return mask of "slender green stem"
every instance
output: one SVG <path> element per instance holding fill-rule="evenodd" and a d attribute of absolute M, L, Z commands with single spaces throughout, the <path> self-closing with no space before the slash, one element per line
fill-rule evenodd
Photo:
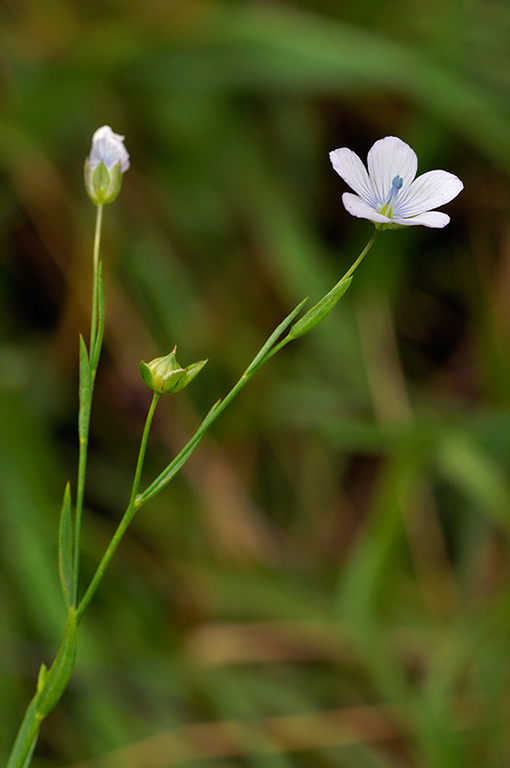
<path fill-rule="evenodd" d="M 347 272 L 343 276 L 340 282 L 342 282 L 351 276 L 357 268 L 371 248 L 376 239 L 378 235 L 382 230 L 376 229 L 374 233 L 369 241 L 363 250 Z"/>
<path fill-rule="evenodd" d="M 75 508 L 74 535 L 72 604 L 77 606 L 80 557 L 81 533 L 81 526 L 83 510 L 88 449 L 90 420 L 94 384 L 101 348 L 104 325 L 104 307 L 101 268 L 99 257 L 102 223 L 103 205 L 98 205 L 96 211 L 96 220 L 93 253 L 93 280 L 90 349 L 88 355 L 88 365 L 80 367 L 80 376 L 87 380 L 80 382 L 80 392 L 84 394 L 80 399 L 79 430 L 79 450 L 76 503 Z"/>
<path fill-rule="evenodd" d="M 141 475 L 146 452 L 149 434 L 154 414 L 161 395 L 154 391 L 153 396 L 146 420 L 140 446 L 136 469 L 129 502 L 129 507 L 134 503 L 138 492 L 141 479 Z"/>
<path fill-rule="evenodd" d="M 159 393 L 154 393 L 147 417 L 140 445 L 139 453 L 129 503 L 127 508 L 103 557 L 78 607 L 76 616 L 79 623 L 87 606 L 97 589 L 106 569 L 116 550 L 127 528 L 141 504 L 137 498 L 146 451 L 149 433 L 156 407 L 160 397 Z"/>
<path fill-rule="evenodd" d="M 99 316 L 101 307 L 100 294 L 100 268 L 99 257 L 102 225 L 103 209 L 103 205 L 99 204 L 96 210 L 96 220 L 93 251 L 93 284 L 92 307 L 90 337 L 90 355 L 91 361 L 95 359 L 95 365 L 91 365 L 93 370 L 97 370 L 97 366 L 99 357 L 97 346 L 102 340 L 98 335 L 98 328 L 101 336 L 102 327 L 101 319 Z"/>
<path fill-rule="evenodd" d="M 24 768 L 28 765 L 37 740 L 41 719 L 37 714 L 37 693 L 33 698 L 27 709 L 23 720 L 20 726 L 17 737 L 14 743 L 6 768 Z"/>

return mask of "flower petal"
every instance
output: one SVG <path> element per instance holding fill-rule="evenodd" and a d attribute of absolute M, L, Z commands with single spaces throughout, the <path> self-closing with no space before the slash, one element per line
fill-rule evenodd
<path fill-rule="evenodd" d="M 449 202 L 458 195 L 463 188 L 463 184 L 457 176 L 446 171 L 440 170 L 432 170 L 417 178 L 406 192 L 399 197 L 395 211 L 395 215 L 399 217 L 408 217 L 426 212 Z"/>
<path fill-rule="evenodd" d="M 399 196 L 403 195 L 416 176 L 418 162 L 416 154 L 407 144 L 397 137 L 389 136 L 375 142 L 368 154 L 368 169 L 372 186 L 376 195 L 376 204 L 380 206 L 385 204 L 391 188 L 392 181 L 397 175 L 402 178 L 403 184 Z"/>
<path fill-rule="evenodd" d="M 355 217 L 367 219 L 374 222 L 389 224 L 391 223 L 391 219 L 379 213 L 368 203 L 356 195 L 349 193 L 343 193 L 342 198 L 344 206 L 349 213 Z"/>
<path fill-rule="evenodd" d="M 437 211 L 430 211 L 409 218 L 393 217 L 391 223 L 407 226 L 423 225 L 432 228 L 443 228 L 449 223 L 450 217 L 445 213 Z"/>
<path fill-rule="evenodd" d="M 340 148 L 330 152 L 329 157 L 335 170 L 342 178 L 365 202 L 371 205 L 375 208 L 376 200 L 374 192 L 367 170 L 358 155 L 348 148 Z"/>
<path fill-rule="evenodd" d="M 91 151 L 89 157 L 89 162 L 94 170 L 102 161 L 109 171 L 117 162 L 121 162 L 121 172 L 123 173 L 130 168 L 129 155 L 123 143 L 125 137 L 113 132 L 110 126 L 105 125 L 95 131 L 93 135 Z"/>

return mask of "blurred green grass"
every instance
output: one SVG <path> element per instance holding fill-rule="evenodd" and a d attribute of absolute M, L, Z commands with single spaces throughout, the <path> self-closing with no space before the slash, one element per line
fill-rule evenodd
<path fill-rule="evenodd" d="M 77 337 L 87 328 L 93 212 L 82 188 L 82 166 L 94 129 L 106 122 L 125 136 L 132 162 L 118 202 L 107 211 L 103 252 L 107 293 L 106 347 L 94 405 L 83 564 L 90 577 L 125 505 L 148 398 L 138 375 L 138 361 L 167 353 L 177 342 L 182 362 L 209 356 L 208 366 L 188 390 L 161 405 L 146 466 L 147 482 L 180 447 L 212 403 L 226 392 L 271 330 L 305 294 L 316 300 L 342 275 L 371 235 L 371 224 L 350 218 L 340 202 L 345 186 L 328 165 L 328 150 L 348 145 L 362 156 L 381 136 L 397 134 L 417 150 L 421 171 L 444 167 L 464 180 L 464 193 L 447 208 L 452 220 L 447 229 L 386 232 L 357 273 L 351 289 L 324 325 L 277 356 L 239 396 L 174 483 L 137 517 L 84 621 L 76 676 L 59 707 L 44 724 L 34 766 L 153 768 L 214 766 L 384 768 L 503 768 L 510 763 L 509 631 L 510 283 L 508 232 L 510 152 L 510 10 L 504 2 L 276 2 L 10 1 L 0 8 L 0 691 L 0 753 L 6 757 L 42 661 L 50 661 L 64 622 L 56 568 L 58 514 L 64 483 L 76 475 Z"/>

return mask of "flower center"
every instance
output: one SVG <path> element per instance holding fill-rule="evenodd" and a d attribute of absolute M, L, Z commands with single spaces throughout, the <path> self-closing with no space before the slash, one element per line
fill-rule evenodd
<path fill-rule="evenodd" d="M 394 204 L 396 200 L 399 190 L 403 187 L 403 179 L 397 174 L 393 179 L 391 188 L 385 203 L 382 207 L 379 212 L 391 219 L 393 212 Z"/>

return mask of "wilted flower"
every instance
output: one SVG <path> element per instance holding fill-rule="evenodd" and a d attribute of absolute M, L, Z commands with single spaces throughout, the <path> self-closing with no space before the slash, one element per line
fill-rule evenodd
<path fill-rule="evenodd" d="M 432 209 L 449 202 L 463 189 L 463 184 L 457 176 L 442 170 L 432 170 L 415 179 L 418 165 L 416 153 L 404 142 L 396 137 L 390 136 L 375 142 L 368 154 L 368 171 L 358 156 L 348 148 L 340 148 L 330 152 L 330 159 L 335 170 L 357 194 L 343 193 L 342 198 L 346 210 L 354 216 L 373 221 L 378 229 L 396 228 L 412 225 L 422 225 L 441 229 L 451 220 L 447 214 Z"/>
<path fill-rule="evenodd" d="M 122 182 L 122 175 L 130 166 L 128 153 L 123 143 L 125 137 L 114 133 L 110 127 L 105 125 L 97 130 L 93 135 L 91 152 L 85 163 L 85 186 L 91 200 L 97 205 L 108 204 L 114 201 L 119 194 Z"/>
<path fill-rule="evenodd" d="M 192 364 L 185 368 L 182 368 L 176 359 L 176 346 L 173 351 L 165 357 L 156 358 L 149 363 L 140 362 L 140 371 L 143 381 L 151 391 L 161 394 L 167 394 L 171 392 L 176 392 L 187 386 L 206 364 L 207 360 L 203 360 Z"/>

